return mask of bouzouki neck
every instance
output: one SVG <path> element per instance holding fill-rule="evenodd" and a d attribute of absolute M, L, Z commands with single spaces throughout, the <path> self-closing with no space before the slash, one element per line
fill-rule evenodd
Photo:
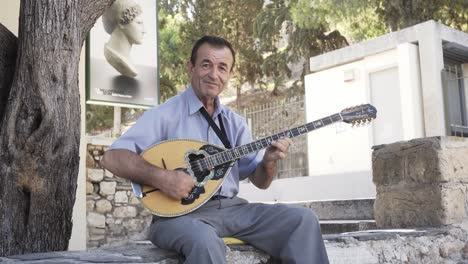
<path fill-rule="evenodd" d="M 275 141 L 281 138 L 286 138 L 284 137 L 293 138 L 305 134 L 314 130 L 343 120 L 342 114 L 338 113 L 321 119 L 316 120 L 306 124 L 260 139 L 253 142 L 224 151 L 204 158 L 200 160 L 200 164 L 204 170 L 208 170 L 220 165 L 234 161 L 244 156 L 258 151 L 265 148 L 269 147 Z"/>

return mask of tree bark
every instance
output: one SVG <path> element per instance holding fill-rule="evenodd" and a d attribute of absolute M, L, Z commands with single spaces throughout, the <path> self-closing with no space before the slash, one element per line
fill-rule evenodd
<path fill-rule="evenodd" d="M 78 175 L 80 130 L 80 106 L 78 82 L 78 69 L 81 48 L 87 33 L 96 20 L 113 1 L 91 0 L 22 0 L 20 7 L 18 46 L 16 65 L 0 131 L 0 256 L 67 249 L 72 227 L 71 221 Z"/>

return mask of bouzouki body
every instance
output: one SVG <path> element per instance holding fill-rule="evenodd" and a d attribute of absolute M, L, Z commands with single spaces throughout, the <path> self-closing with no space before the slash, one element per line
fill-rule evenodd
<path fill-rule="evenodd" d="M 141 154 L 144 159 L 156 167 L 169 170 L 181 170 L 196 179 L 196 183 L 188 198 L 180 200 L 174 200 L 159 190 L 149 186 L 144 186 L 131 182 L 135 194 L 142 204 L 154 214 L 163 217 L 172 217 L 184 215 L 197 209 L 209 200 L 221 186 L 233 165 L 238 159 L 246 155 L 271 146 L 272 142 L 285 137 L 292 138 L 312 131 L 319 128 L 341 121 L 355 125 L 367 123 L 376 117 L 377 110 L 371 104 L 366 104 L 344 109 L 339 113 L 269 136 L 241 146 L 230 149 L 200 141 L 185 139 L 177 139 L 164 141 L 150 147 Z"/>
<path fill-rule="evenodd" d="M 132 183 L 135 194 L 139 198 L 141 203 L 155 215 L 166 217 L 173 217 L 186 214 L 198 208 L 210 199 L 221 186 L 225 178 L 229 173 L 234 162 L 218 165 L 212 169 L 203 171 L 197 168 L 197 162 L 204 158 L 226 150 L 225 148 L 205 142 L 201 141 L 185 139 L 175 139 L 161 142 L 149 148 L 141 154 L 144 159 L 153 165 L 160 168 L 171 170 L 181 170 L 197 179 L 197 184 L 192 191 L 189 197 L 180 201 L 171 198 L 159 190 L 149 186 Z"/>

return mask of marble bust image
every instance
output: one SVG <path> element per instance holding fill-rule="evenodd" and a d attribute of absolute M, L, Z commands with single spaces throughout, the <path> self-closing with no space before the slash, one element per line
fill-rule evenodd
<path fill-rule="evenodd" d="M 138 74 L 131 58 L 131 50 L 133 45 L 143 44 L 143 41 L 145 32 L 143 20 L 141 16 L 142 12 L 141 6 L 134 0 L 116 0 L 106 11 L 103 16 L 102 19 L 105 31 L 110 35 L 110 39 L 104 46 L 104 56 L 109 64 L 124 76 L 133 78 Z"/>

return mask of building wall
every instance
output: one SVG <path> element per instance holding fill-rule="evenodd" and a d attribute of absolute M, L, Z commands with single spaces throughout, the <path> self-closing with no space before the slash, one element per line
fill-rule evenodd
<path fill-rule="evenodd" d="M 0 10 L 0 22 L 6 27 L 14 34 L 17 36 L 18 34 L 18 23 L 19 23 L 18 19 L 19 13 L 20 1 L 13 1 L 9 0 L 11 1 L 3 1 L 2 3 L 2 7 Z"/>
<path fill-rule="evenodd" d="M 143 207 L 134 195 L 129 181 L 125 179 L 117 177 L 108 171 L 102 168 L 99 163 L 107 146 L 88 144 L 87 147 L 86 169 L 87 173 L 86 184 L 87 232 L 87 248 L 93 248 L 122 245 L 134 240 L 147 240 L 148 228 L 152 219 L 151 213 Z"/>
<path fill-rule="evenodd" d="M 305 77 L 307 123 L 338 112 L 345 108 L 367 103 L 374 105 L 377 109 L 377 118 L 367 126 L 354 128 L 344 123 L 337 123 L 308 134 L 309 164 L 309 176 L 327 176 L 333 178 L 335 182 L 341 182 L 351 175 L 360 175 L 351 187 L 360 189 L 353 198 L 359 198 L 371 196 L 376 191 L 372 181 L 371 160 L 372 146 L 416 138 L 424 136 L 424 130 L 422 109 L 418 51 L 416 45 L 405 43 L 387 51 L 365 57 L 359 60 L 310 74 Z"/>

